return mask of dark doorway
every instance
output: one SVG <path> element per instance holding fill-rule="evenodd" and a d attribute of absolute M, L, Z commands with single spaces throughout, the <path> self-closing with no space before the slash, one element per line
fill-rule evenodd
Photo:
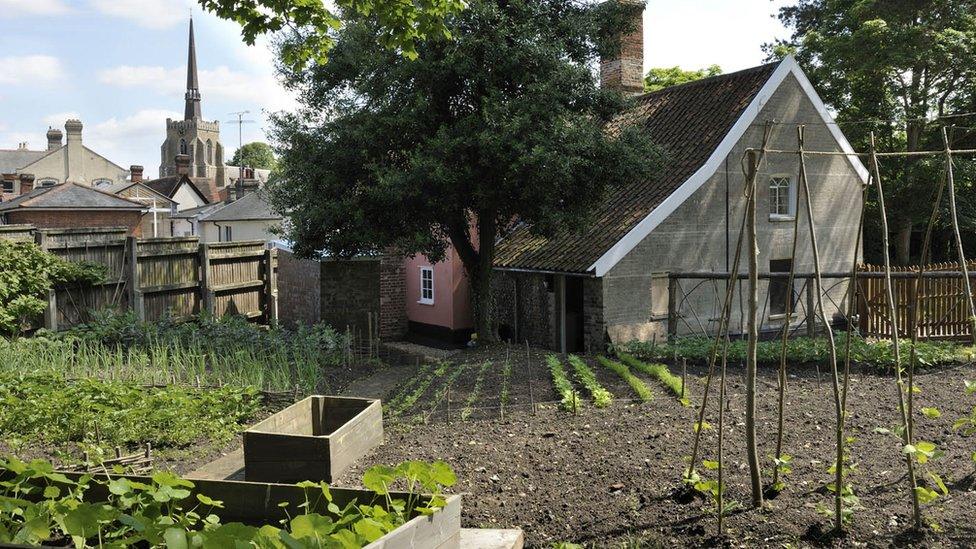
<path fill-rule="evenodd" d="M 583 296 L 583 279 L 579 277 L 565 277 L 565 319 L 566 351 L 571 353 L 584 351 L 584 333 Z"/>
<path fill-rule="evenodd" d="M 796 310 L 797 294 L 794 281 L 794 287 L 790 289 L 789 280 L 786 278 L 769 279 L 769 292 L 770 314 L 774 316 L 777 315 L 785 315 L 788 307 L 793 314 Z M 792 266 L 792 259 L 770 260 L 769 265 L 770 273 L 789 273 Z"/>

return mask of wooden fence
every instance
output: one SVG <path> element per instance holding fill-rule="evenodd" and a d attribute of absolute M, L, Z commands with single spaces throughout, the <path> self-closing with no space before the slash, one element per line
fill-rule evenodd
<path fill-rule="evenodd" d="M 918 323 L 920 339 L 968 339 L 972 337 L 972 323 L 960 263 L 938 263 L 924 266 L 925 275 L 920 284 L 917 281 L 918 266 L 892 267 L 896 322 L 899 337 L 909 337 L 917 285 L 919 296 Z M 859 328 L 863 335 L 882 338 L 891 338 L 892 326 L 887 300 L 885 279 L 880 277 L 860 277 L 859 282 Z M 884 270 L 883 266 L 865 265 L 862 270 L 870 272 L 880 272 Z M 972 280 L 976 269 L 976 261 L 967 263 L 972 283 L 976 286 L 976 281 Z"/>
<path fill-rule="evenodd" d="M 44 250 L 72 262 L 88 261 L 106 266 L 107 274 L 104 282 L 91 286 L 57 288 L 49 292 L 44 324 L 47 329 L 64 329 L 90 320 L 90 311 L 111 308 L 134 311 L 139 319 L 153 322 L 167 316 L 178 319 L 208 311 L 214 316 L 239 315 L 268 325 L 277 321 L 277 251 L 267 249 L 263 241 L 200 243 L 198 237 L 184 237 L 141 239 L 126 236 L 125 228 L 80 229 L 33 229 L 33 240 Z M 15 234 L 17 240 L 26 240 L 22 231 L 0 232 L 0 239 Z"/>

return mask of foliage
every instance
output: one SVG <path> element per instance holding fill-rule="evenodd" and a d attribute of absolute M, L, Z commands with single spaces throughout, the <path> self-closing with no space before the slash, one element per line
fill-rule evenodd
<path fill-rule="evenodd" d="M 775 56 L 795 53 L 828 106 L 837 113 L 836 120 L 856 150 L 868 150 L 870 132 L 875 131 L 881 150 L 942 150 L 941 125 L 973 126 L 974 116 L 958 116 L 976 111 L 976 15 L 976 0 L 932 0 L 924 2 L 865 2 L 858 0 L 801 0 L 779 10 L 780 21 L 793 32 L 791 39 L 766 46 L 767 52 Z M 899 235 L 894 244 L 900 264 L 910 263 L 911 229 L 927 222 L 942 159 L 912 158 L 885 160 L 886 205 Z M 950 249 L 948 231 L 935 234 L 935 261 L 947 259 L 938 251 Z M 970 148 L 976 138 L 971 132 L 958 132 L 954 149 Z M 867 247 L 865 255 L 879 257 L 880 249 Z M 876 223 L 865 226 L 871 234 L 880 230 Z M 971 219 L 976 204 L 970 202 L 966 217 Z M 873 235 L 865 243 L 881 240 Z M 971 234 L 974 226 L 969 221 L 967 231 Z"/>
<path fill-rule="evenodd" d="M 277 160 L 272 149 L 267 143 L 261 142 L 251 142 L 243 145 L 236 150 L 229 164 L 234 166 L 255 168 L 260 169 L 275 170 L 277 166 Z"/>
<path fill-rule="evenodd" d="M 446 463 L 405 462 L 396 467 L 376 466 L 364 472 L 363 485 L 375 494 L 371 501 L 360 503 L 354 500 L 340 509 L 326 483 L 303 482 L 299 484 L 305 491 L 305 503 L 279 527 L 269 524 L 258 526 L 221 522 L 220 515 L 223 503 L 196 491 L 194 483 L 168 472 L 155 472 L 150 479 L 84 475 L 75 481 L 54 470 L 51 464 L 40 459 L 26 463 L 11 456 L 0 461 L 0 543 L 39 544 L 69 538 L 75 546 L 151 547 L 312 547 L 357 548 L 367 545 L 403 524 L 413 516 L 434 513 L 446 503 L 441 489 L 457 482 L 454 473 Z M 391 497 L 389 486 L 402 481 L 409 489 L 406 500 Z M 91 495 L 98 487 L 108 493 L 105 499 L 97 499 Z M 422 496 L 414 490 L 427 492 L 430 496 Z M 315 511 L 324 507 L 324 515 Z M 279 506 L 287 510 L 287 502 Z"/>
<path fill-rule="evenodd" d="M 561 399 L 561 406 L 568 411 L 576 411 L 580 405 L 578 394 L 567 376 L 564 368 L 561 362 L 557 356 L 551 354 L 546 357 L 547 366 L 549 370 L 555 387 Z"/>
<path fill-rule="evenodd" d="M 579 357 L 575 355 L 569 355 L 568 360 L 574 371 L 577 379 L 588 391 L 591 395 L 595 406 L 599 408 L 608 406 L 612 403 L 613 395 L 599 383 L 590 367 Z"/>
<path fill-rule="evenodd" d="M 786 485 L 782 479 L 792 472 L 793 457 L 791 455 L 783 453 L 778 459 L 774 456 L 768 456 L 773 461 L 773 465 L 776 469 L 778 473 L 778 480 L 770 487 L 776 492 L 781 492 L 785 489 Z"/>
<path fill-rule="evenodd" d="M 854 486 L 849 477 L 857 471 L 858 465 L 850 460 L 849 448 L 855 441 L 855 437 L 848 437 L 842 441 L 843 447 L 843 464 L 841 471 L 840 501 L 842 505 L 840 521 L 844 524 L 849 524 L 853 518 L 854 513 L 862 508 L 860 501 L 854 490 Z M 834 517 L 835 509 L 824 504 L 818 504 L 817 511 L 827 517 Z M 838 488 L 836 480 L 826 484 L 827 491 L 836 496 Z M 826 471 L 832 478 L 836 478 L 838 465 L 836 458 L 833 464 Z"/>
<path fill-rule="evenodd" d="M 646 75 L 644 79 L 644 88 L 646 92 L 653 92 L 661 89 L 694 81 L 722 74 L 722 70 L 720 66 L 713 64 L 706 68 L 695 70 L 685 70 L 678 66 L 663 68 L 651 68 Z"/>
<path fill-rule="evenodd" d="M 627 365 L 645 374 L 656 378 L 678 398 L 683 406 L 690 406 L 689 394 L 680 377 L 673 375 L 664 364 L 649 364 L 642 361 L 629 354 L 618 351 L 617 356 Z"/>
<path fill-rule="evenodd" d="M 288 40 L 282 48 L 282 60 L 287 66 L 301 68 L 310 62 L 325 63 L 328 59 L 328 54 L 335 42 L 335 32 L 343 27 L 342 15 L 367 17 L 377 25 L 376 41 L 384 47 L 398 51 L 407 58 L 416 58 L 418 42 L 430 36 L 451 36 L 444 23 L 444 18 L 463 9 L 465 3 L 461 0 L 433 0 L 392 2 L 388 0 L 338 0 L 334 3 L 339 12 L 332 10 L 321 0 L 309 0 L 298 2 L 287 0 L 198 0 L 200 6 L 222 18 L 236 22 L 242 26 L 242 38 L 246 44 L 253 46 L 258 36 L 290 30 L 294 37 L 300 36 L 302 40 Z"/>
<path fill-rule="evenodd" d="M 187 383 L 250 385 L 280 391 L 298 388 L 306 394 L 327 389 L 326 371 L 340 366 L 348 343 L 344 334 L 339 334 L 327 325 L 301 326 L 291 332 L 279 328 L 263 329 L 239 317 L 229 316 L 218 319 L 206 316 L 182 323 L 167 319 L 156 322 L 139 322 L 132 313 L 119 313 L 108 310 L 94 313 L 93 321 L 64 333 L 39 332 L 37 337 L 28 339 L 0 340 L 0 371 L 55 372 L 72 377 L 114 377 L 148 384 L 175 381 Z"/>
<path fill-rule="evenodd" d="M 646 133 L 633 126 L 608 133 L 605 125 L 626 105 L 623 96 L 598 86 L 591 65 L 631 11 L 643 7 L 614 2 L 599 5 L 573 0 L 474 0 L 464 10 L 447 18 L 454 40 L 433 37 L 418 46 L 419 59 L 412 62 L 375 45 L 383 30 L 364 18 L 353 18 L 339 31 L 329 64 L 286 73 L 286 84 L 300 93 L 300 110 L 273 117 L 272 140 L 279 155 L 280 179 L 269 187 L 277 211 L 288 212 L 287 234 L 299 256 L 310 257 L 324 252 L 337 258 L 389 250 L 408 255 L 423 254 L 437 262 L 450 244 L 457 252 L 471 284 L 476 334 L 490 342 L 495 334 L 489 297 L 496 242 L 516 220 L 547 236 L 558 230 L 580 230 L 589 222 L 592 209 L 612 187 L 651 178 L 661 156 Z"/>
<path fill-rule="evenodd" d="M 485 361 L 479 369 L 476 378 L 474 387 L 465 400 L 465 406 L 461 413 L 461 420 L 467 420 L 473 412 L 473 407 L 480 395 L 487 371 L 492 365 L 491 361 Z"/>
<path fill-rule="evenodd" d="M 56 286 L 93 284 L 104 280 L 106 269 L 102 266 L 87 262 L 72 263 L 43 250 L 33 243 L 0 241 L 0 289 L 0 335 L 17 335 L 32 327 L 46 306 L 46 293 Z"/>
<path fill-rule="evenodd" d="M 600 364 L 606 368 L 614 372 L 628 383 L 642 401 L 650 401 L 653 397 L 652 392 L 642 380 L 633 374 L 627 366 L 619 362 L 611 360 L 603 356 L 600 356 L 596 358 Z"/>
<path fill-rule="evenodd" d="M 966 436 L 971 436 L 976 435 L 976 406 L 974 406 L 971 411 L 969 416 L 965 416 L 958 419 L 953 423 L 954 430 L 961 430 L 962 434 Z M 964 382 L 966 395 L 971 395 L 976 394 L 976 382 L 965 380 Z M 976 450 L 971 455 L 971 459 L 976 466 Z"/>
<path fill-rule="evenodd" d="M 683 358 L 699 361 L 707 360 L 714 344 L 714 338 L 696 337 L 683 337 L 667 343 L 659 343 L 632 341 L 621 346 L 621 350 L 644 360 L 669 360 L 673 358 Z M 917 346 L 918 363 L 923 366 L 930 366 L 971 362 L 974 358 L 976 350 L 952 342 L 920 341 Z M 893 348 L 889 340 L 870 341 L 855 335 L 851 338 L 851 357 L 853 362 L 872 364 L 886 368 L 894 365 Z M 792 363 L 816 363 L 825 364 L 829 359 L 828 341 L 822 338 L 792 337 L 787 342 L 787 360 Z M 757 354 L 759 363 L 778 365 L 782 342 L 770 340 L 758 342 Z M 747 341 L 742 338 L 730 342 L 728 359 L 736 363 L 745 360 Z M 838 349 L 838 361 L 846 358 L 846 333 L 837 332 L 835 336 Z M 907 341 L 901 341 L 903 353 L 911 350 L 911 344 Z"/>
<path fill-rule="evenodd" d="M 385 409 L 392 419 L 398 416 L 414 405 L 419 398 L 425 393 L 435 378 L 441 378 L 447 371 L 448 363 L 440 363 L 428 362 L 423 365 L 417 374 L 411 377 L 410 381 L 403 386 L 399 392 L 384 405 Z"/>
<path fill-rule="evenodd" d="M 56 447 L 71 443 L 92 447 L 134 446 L 149 443 L 156 448 L 184 447 L 203 440 L 225 445 L 260 408 L 260 399 L 255 389 L 234 387 L 200 389 L 183 386 L 149 388 L 127 382 L 86 379 L 67 381 L 59 374 L 2 371 L 0 377 L 0 429 L 6 441 L 37 442 Z"/>

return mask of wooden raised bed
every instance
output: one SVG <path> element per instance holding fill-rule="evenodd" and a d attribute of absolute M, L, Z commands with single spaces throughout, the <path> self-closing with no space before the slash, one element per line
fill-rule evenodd
<path fill-rule="evenodd" d="M 331 482 L 355 461 L 383 442 L 382 406 L 379 400 L 373 399 L 327 396 L 310 396 L 275 414 L 246 430 L 243 435 L 245 480 L 259 482 L 297 482 L 306 480 Z"/>

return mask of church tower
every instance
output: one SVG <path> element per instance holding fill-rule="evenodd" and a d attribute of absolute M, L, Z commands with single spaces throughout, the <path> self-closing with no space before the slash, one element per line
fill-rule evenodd
<path fill-rule="evenodd" d="M 190 176 L 196 178 L 205 178 L 211 180 L 213 188 L 224 186 L 224 152 L 219 136 L 219 122 L 203 120 L 202 114 L 192 17 L 189 26 L 189 32 L 184 120 L 166 119 L 166 139 L 161 147 L 161 163 L 159 171 L 160 177 L 177 175 L 176 156 L 182 154 L 189 155 L 191 160 Z"/>

